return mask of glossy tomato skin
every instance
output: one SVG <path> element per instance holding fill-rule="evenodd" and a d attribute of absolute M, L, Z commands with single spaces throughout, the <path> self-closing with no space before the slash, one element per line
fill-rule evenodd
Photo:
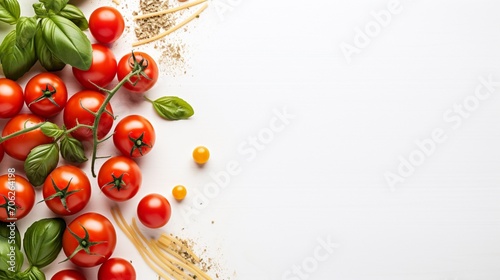
<path fill-rule="evenodd" d="M 128 157 L 120 156 L 109 158 L 101 167 L 98 174 L 98 184 L 102 192 L 109 198 L 116 201 L 125 201 L 130 199 L 136 195 L 140 188 L 142 181 L 142 174 L 140 169 L 136 162 Z"/>
<path fill-rule="evenodd" d="M 101 265 L 98 271 L 98 280 L 136 280 L 136 272 L 134 268 L 130 262 L 122 258 L 110 258 Z"/>
<path fill-rule="evenodd" d="M 143 59 L 147 62 L 147 67 L 144 71 L 145 73 L 150 79 L 140 76 L 140 79 L 136 76 L 131 77 L 130 81 L 133 83 L 125 83 L 124 86 L 128 91 L 135 93 L 143 93 L 147 91 L 153 87 L 156 83 L 158 79 L 159 72 L 157 64 L 153 58 L 147 54 L 143 52 L 134 52 L 135 58 L 139 62 Z M 118 80 L 120 81 L 132 71 L 134 63 L 134 61 L 131 53 L 122 57 L 118 63 L 118 68 L 117 72 Z"/>
<path fill-rule="evenodd" d="M 11 118 L 18 114 L 21 110 L 23 106 L 24 102 L 23 91 L 21 86 L 14 81 L 6 78 L 0 78 L 0 118 Z"/>
<path fill-rule="evenodd" d="M 113 135 L 113 141 L 116 148 L 120 151 L 122 155 L 134 158 L 141 157 L 149 153 L 155 144 L 156 136 L 154 128 L 148 120 L 141 116 L 137 115 L 130 115 L 122 119 L 116 126 Z"/>
<path fill-rule="evenodd" d="M 5 151 L 9 156 L 18 160 L 24 161 L 33 148 L 39 145 L 51 143 L 53 139 L 43 134 L 40 128 L 20 135 L 5 141 L 2 144 Z M 7 122 L 2 132 L 2 136 L 6 136 L 26 128 L 32 127 L 44 121 L 43 119 L 33 114 L 19 114 Z"/>
<path fill-rule="evenodd" d="M 120 12 L 116 9 L 112 7 L 107 6 L 103 6 L 98 8 L 92 12 L 89 18 L 89 29 L 94 38 L 100 43 L 109 44 L 114 42 L 121 36 L 123 32 L 125 27 L 125 23 L 123 17 Z"/>
<path fill-rule="evenodd" d="M 56 75 L 48 72 L 44 72 L 36 75 L 29 80 L 25 87 L 24 94 L 25 103 L 31 112 L 39 116 L 46 118 L 50 118 L 55 116 L 63 110 L 68 98 L 67 88 L 63 80 Z M 52 103 L 50 99 L 54 100 Z"/>
<path fill-rule="evenodd" d="M 95 119 L 94 115 L 87 111 L 86 109 L 96 113 L 105 100 L 105 96 L 96 91 L 84 90 L 73 95 L 68 101 L 63 113 L 63 118 L 65 126 L 69 129 L 75 127 L 77 124 L 77 119 L 79 124 L 93 125 Z M 113 122 L 113 118 L 110 114 L 104 113 L 101 117 L 98 127 L 98 138 L 100 139 L 106 136 L 111 129 Z M 79 140 L 84 141 L 92 139 L 92 130 L 85 128 L 80 128 L 71 133 L 72 136 Z M 113 113 L 111 105 L 109 103 L 106 107 L 106 111 Z"/>
<path fill-rule="evenodd" d="M 45 202 L 49 209 L 56 214 L 63 216 L 72 215 L 77 213 L 83 209 L 89 202 L 91 195 L 91 184 L 86 174 L 79 168 L 69 165 L 63 165 L 65 166 L 60 166 L 53 170 L 46 179 L 43 185 L 42 191 Z M 63 205 L 63 200 L 66 205 L 66 207 Z"/>
<path fill-rule="evenodd" d="M 77 238 L 70 233 L 70 230 L 80 238 L 85 238 L 85 232 L 84 228 L 87 230 L 89 238 L 86 243 L 89 244 L 89 248 L 91 255 L 82 250 L 75 254 L 70 260 L 72 262 L 76 265 L 82 267 L 93 267 L 101 264 L 107 260 L 112 254 L 116 246 L 116 232 L 114 227 L 110 221 L 104 216 L 98 213 L 93 212 L 89 212 L 76 217 L 67 227 L 63 235 L 63 251 L 68 258 L 80 244 Z"/>
<path fill-rule="evenodd" d="M 51 280 L 87 280 L 85 276 L 80 272 L 76 270 L 72 269 L 65 269 L 67 270 L 62 270 L 58 272 L 52 276 Z"/>
<path fill-rule="evenodd" d="M 171 216 L 171 206 L 168 200 L 163 196 L 159 194 L 154 193 L 144 196 L 140 201 L 137 208 L 137 215 L 142 224 L 147 227 L 152 228 L 159 228 L 165 225 L 169 220 Z"/>
<path fill-rule="evenodd" d="M 8 170 L 9 173 L 0 176 L 0 221 L 7 222 L 11 219 L 20 220 L 30 213 L 35 203 L 35 192 L 33 187 L 26 178 L 23 177 L 14 173 L 14 170 Z"/>
<path fill-rule="evenodd" d="M 112 82 L 116 75 L 117 68 L 117 64 L 116 59 L 112 51 L 107 47 L 103 45 L 99 44 L 92 44 L 92 64 L 88 70 L 82 70 L 75 67 L 72 68 L 73 74 L 77 81 L 83 86 L 88 89 L 97 90 L 99 89 L 94 85 L 92 83 L 104 88 Z"/>
<path fill-rule="evenodd" d="M 0 162 L 3 160 L 5 152 L 2 144 L 0 144 Z"/>

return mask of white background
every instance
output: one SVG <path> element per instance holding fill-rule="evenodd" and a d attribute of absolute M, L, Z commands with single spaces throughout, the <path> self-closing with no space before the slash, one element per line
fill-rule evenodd
<path fill-rule="evenodd" d="M 223 279 L 265 280 L 269 279 L 412 280 L 492 280 L 500 278 L 500 97 L 500 86 L 457 123 L 443 118 L 455 105 L 471 99 L 482 78 L 500 82 L 500 31 L 499 2 L 494 0 L 466 1 L 399 1 L 400 11 L 364 46 L 356 45 L 357 28 L 363 30 L 375 22 L 372 13 L 387 9 L 390 0 L 320 1 L 242 1 L 213 0 L 200 19 L 191 23 L 187 32 L 172 35 L 186 41 L 186 74 L 162 73 L 163 78 L 147 96 L 177 95 L 189 101 L 197 112 L 189 121 L 166 122 L 157 117 L 146 102 L 128 102 L 126 91 L 114 100 L 115 112 L 123 116 L 134 112 L 150 117 L 158 134 L 154 152 L 139 160 L 145 178 L 139 196 L 121 206 L 128 219 L 132 219 L 139 198 L 150 192 L 160 192 L 172 201 L 173 213 L 171 222 L 160 230 L 195 240 L 199 251 L 204 249 L 221 266 L 214 270 Z M 429 138 L 435 129 L 443 131 L 445 138 L 404 181 L 391 188 L 384 177 L 387 172 L 397 174 L 401 156 L 406 159 L 419 148 L 415 142 Z M 157 279 L 117 227 L 119 241 L 114 255 L 132 260 L 141 279 Z M 276 113 L 285 110 L 294 117 L 282 129 L 274 132 L 252 158 L 248 152 L 251 137 L 265 136 Z M 200 207 L 197 202 L 209 184 L 217 183 L 213 174 L 221 174 L 229 162 L 238 164 L 238 175 L 230 175 L 228 184 Z M 191 161 L 191 150 L 198 145 L 206 145 L 213 154 L 208 164 L 200 169 Z M 85 211 L 98 211 L 109 216 L 110 202 L 100 193 L 94 182 L 93 199 Z M 321 240 L 329 239 L 339 245 L 323 262 L 312 261 Z M 34 220 L 51 214 L 42 203 L 18 226 L 23 230 Z M 185 201 L 177 203 L 170 197 L 170 189 L 177 184 L 187 185 L 189 193 Z M 128 50 L 133 34 L 129 34 L 112 46 L 118 58 Z M 77 2 L 87 15 L 99 5 L 113 5 L 111 0 Z M 344 43 L 360 48 L 348 60 L 340 47 Z M 136 3 L 121 4 L 120 9 L 129 20 Z M 79 89 L 67 68 L 62 74 L 74 92 Z M 189 222 L 182 214 L 193 207 L 202 208 Z M 2 169 L 22 165 L 6 157 L 0 165 Z M 48 277 L 68 264 L 50 266 L 46 271 Z M 23 14 L 30 14 L 32 1 L 22 1 Z M 103 154 L 117 154 L 111 144 L 101 148 Z M 295 266 L 301 267 L 302 275 L 286 274 Z M 89 279 L 95 279 L 95 268 L 85 271 Z M 149 45 L 137 49 L 155 52 Z M 30 73 L 19 82 L 26 83 Z"/>

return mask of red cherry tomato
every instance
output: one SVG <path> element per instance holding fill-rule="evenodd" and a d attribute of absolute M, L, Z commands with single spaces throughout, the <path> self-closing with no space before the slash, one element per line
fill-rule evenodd
<path fill-rule="evenodd" d="M 112 51 L 107 47 L 103 45 L 99 44 L 93 44 L 92 47 L 93 52 L 92 55 L 92 64 L 88 70 L 82 70 L 75 67 L 72 68 L 73 74 L 79 83 L 87 89 L 98 90 L 98 88 L 94 85 L 92 83 L 104 88 L 109 85 L 116 75 L 117 68 L 117 64 L 116 59 Z"/>
<path fill-rule="evenodd" d="M 116 245 L 116 232 L 111 222 L 104 216 L 98 213 L 90 212 L 81 215 L 74 219 L 67 227 L 63 234 L 63 251 L 67 257 L 73 256 L 69 260 L 80 267 L 92 267 L 104 263 L 112 254 Z M 78 252 L 72 256 L 76 249 Z M 88 254 L 86 251 L 88 248 Z"/>
<path fill-rule="evenodd" d="M 23 177 L 12 172 L 10 172 L 15 170 L 8 170 L 9 173 L 0 176 L 0 221 L 7 222 L 11 219 L 15 219 L 20 220 L 30 213 L 35 203 L 35 192 L 33 187 L 28 180 Z"/>
<path fill-rule="evenodd" d="M 125 83 L 124 87 L 131 92 L 136 93 L 143 93 L 147 91 L 153 87 L 156 83 L 158 79 L 159 72 L 157 64 L 153 58 L 147 54 L 143 52 L 133 52 L 136 62 L 134 62 L 133 58 L 132 53 L 126 55 L 121 58 L 118 64 L 118 68 L 117 72 L 118 80 L 120 81 L 132 71 L 135 63 L 139 63 L 142 59 L 147 66 L 144 72 L 149 78 L 139 75 L 134 76 L 130 78 L 131 83 Z"/>
<path fill-rule="evenodd" d="M 125 26 L 123 17 L 118 10 L 112 7 L 105 6 L 96 9 L 92 13 L 89 18 L 89 29 L 94 38 L 101 43 L 107 44 L 115 42 L 122 34 L 124 30 Z"/>
<path fill-rule="evenodd" d="M 55 213 L 62 216 L 72 215 L 82 210 L 88 203 L 91 196 L 91 184 L 86 174 L 79 168 L 69 165 L 60 166 L 53 170 L 46 179 L 42 188 L 44 200 L 47 206 Z"/>
<path fill-rule="evenodd" d="M 151 228 L 159 228 L 165 225 L 169 220 L 171 216 L 171 206 L 168 200 L 163 196 L 159 194 L 149 194 L 142 198 L 139 203 L 137 209 L 137 214 L 139 219 L 144 226 Z"/>
<path fill-rule="evenodd" d="M 141 116 L 137 115 L 130 115 L 122 119 L 116 126 L 113 135 L 113 141 L 115 146 L 123 155 L 135 158 L 143 156 L 150 152 L 155 143 L 156 137 L 154 128 L 148 120 Z"/>
<path fill-rule="evenodd" d="M 40 128 L 31 131 L 2 142 L 3 147 L 8 155 L 18 160 L 24 161 L 33 148 L 40 145 L 51 143 L 53 139 L 43 134 Z M 3 137 L 19 131 L 23 129 L 32 127 L 43 122 L 44 120 L 37 116 L 32 114 L 20 114 L 9 120 L 5 126 L 2 132 Z"/>
<path fill-rule="evenodd" d="M 24 93 L 25 102 L 31 112 L 39 116 L 46 118 L 54 117 L 56 115 L 61 112 L 66 104 L 68 96 L 66 86 L 62 79 L 52 73 L 45 72 L 36 75 L 27 82 Z"/>
<path fill-rule="evenodd" d="M 98 184 L 102 192 L 109 198 L 116 201 L 125 201 L 130 199 L 136 195 L 142 183 L 142 173 L 137 163 L 128 157 L 120 156 L 109 158 L 104 164 L 103 164 L 98 173 Z"/>
<path fill-rule="evenodd" d="M 18 114 L 21 110 L 23 106 L 24 102 L 23 91 L 20 85 L 16 83 L 16 82 L 6 78 L 0 78 L 0 118 L 11 118 Z"/>
<path fill-rule="evenodd" d="M 130 262 L 122 258 L 110 258 L 101 265 L 98 271 L 98 280 L 136 280 L 136 272 L 134 268 Z"/>
<path fill-rule="evenodd" d="M 87 280 L 85 276 L 80 272 L 76 270 L 72 269 L 65 269 L 67 270 L 62 270 L 58 272 L 54 275 L 52 276 L 51 280 Z"/>
<path fill-rule="evenodd" d="M 84 90 L 73 95 L 68 101 L 63 113 L 63 118 L 65 126 L 69 129 L 75 127 L 77 123 L 89 125 L 93 125 L 96 117 L 88 111 L 97 112 L 102 104 L 104 104 L 105 96 L 96 91 Z M 112 114 L 113 112 L 110 103 L 106 107 L 106 111 L 110 113 L 105 113 L 102 115 L 98 125 L 98 131 L 97 133 L 98 139 L 105 137 L 111 129 L 114 120 Z M 92 130 L 85 128 L 79 128 L 71 133 L 72 136 L 79 140 L 83 141 L 92 139 Z"/>

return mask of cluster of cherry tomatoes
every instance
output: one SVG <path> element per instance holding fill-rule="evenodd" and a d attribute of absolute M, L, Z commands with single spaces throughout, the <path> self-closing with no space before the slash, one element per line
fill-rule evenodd
<path fill-rule="evenodd" d="M 89 18 L 89 29 L 94 38 L 99 42 L 92 45 L 93 54 L 91 67 L 87 70 L 72 68 L 73 77 L 86 89 L 69 95 L 66 83 L 55 73 L 40 73 L 32 77 L 23 89 L 17 82 L 4 78 L 0 78 L 0 118 L 9 119 L 2 130 L 3 137 L 40 124 L 62 113 L 64 128 L 69 129 L 82 125 L 93 126 L 98 109 L 105 103 L 105 95 L 102 91 L 117 77 L 119 82 L 134 70 L 134 61 L 147 61 L 147 66 L 141 76 L 133 76 L 123 87 L 133 93 L 141 94 L 152 88 L 158 79 L 158 68 L 153 58 L 141 51 L 125 55 L 117 62 L 114 54 L 107 45 L 116 41 L 124 31 L 124 21 L 120 13 L 112 7 L 102 7 L 95 10 Z M 114 145 L 121 155 L 110 158 L 103 163 L 97 175 L 97 183 L 103 194 L 115 201 L 122 202 L 130 199 L 137 194 L 142 182 L 142 173 L 134 159 L 148 154 L 155 144 L 156 137 L 154 128 L 148 120 L 139 115 L 129 115 L 120 120 L 115 127 L 112 138 Z M 63 236 L 63 252 L 78 267 L 90 267 L 100 265 L 97 279 L 136 279 L 135 270 L 129 262 L 120 258 L 110 258 L 116 246 L 116 231 L 109 219 L 98 213 L 89 212 L 79 215 L 68 224 Z M 87 175 L 80 168 L 67 164 L 58 167 L 52 171 L 41 186 L 44 202 L 51 211 L 60 216 L 74 215 L 84 209 L 91 197 L 91 183 Z M 54 137 L 49 137 L 38 128 L 2 142 L 0 146 L 0 160 L 4 158 L 4 153 L 17 160 L 24 161 L 32 149 L 40 145 L 54 143 Z M 144 225 L 151 228 L 163 227 L 170 219 L 171 209 L 169 201 L 161 194 L 150 194 L 141 199 L 137 207 L 137 216 Z M 15 218 L 19 220 L 28 215 L 35 203 L 35 190 L 28 180 L 16 173 L 15 208 Z M 97 132 L 98 139 L 104 139 L 111 130 L 114 120 L 112 106 L 108 103 L 98 123 Z M 58 272 L 51 280 L 81 280 L 86 278 L 76 270 L 69 269 Z M 80 141 L 90 141 L 94 135 L 89 127 L 82 127 L 71 131 L 71 136 Z M 4 197 L 6 207 L 9 199 L 10 174 L 0 176 L 0 196 Z M 199 164 L 204 164 L 208 160 L 209 154 L 207 148 L 199 147 L 193 153 L 193 159 Z M 186 187 L 177 186 L 171 191 L 175 199 L 182 200 L 186 195 Z M 8 211 L 0 211 L 0 220 L 5 221 L 10 217 Z M 32 114 L 20 114 L 25 104 Z"/>

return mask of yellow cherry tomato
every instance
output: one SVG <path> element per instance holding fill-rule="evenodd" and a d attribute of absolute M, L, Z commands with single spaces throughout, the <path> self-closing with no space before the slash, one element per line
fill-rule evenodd
<path fill-rule="evenodd" d="M 210 156 L 210 152 L 209 151 L 206 147 L 202 146 L 199 146 L 195 148 L 193 152 L 193 158 L 196 163 L 201 164 L 205 164 L 208 160 Z"/>
<path fill-rule="evenodd" d="M 175 199 L 179 201 L 183 200 L 186 197 L 187 191 L 185 187 L 181 185 L 176 185 L 172 190 L 172 194 Z"/>

